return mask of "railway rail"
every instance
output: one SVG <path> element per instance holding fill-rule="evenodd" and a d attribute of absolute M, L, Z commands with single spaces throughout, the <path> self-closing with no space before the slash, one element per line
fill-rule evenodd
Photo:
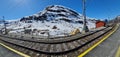
<path fill-rule="evenodd" d="M 87 49 L 89 48 L 101 39 L 103 35 L 104 36 L 106 34 L 107 34 L 114 29 L 114 25 L 113 27 L 109 27 L 98 30 L 93 32 L 89 32 L 86 34 L 78 34 L 71 36 L 63 38 L 57 38 L 45 39 L 39 38 L 41 39 L 35 38 L 37 39 L 33 38 L 25 38 L 17 37 L 15 38 L 4 35 L 0 35 L 0 42 L 1 42 L 13 48 L 22 52 L 31 56 L 32 57 L 76 57 Z"/>

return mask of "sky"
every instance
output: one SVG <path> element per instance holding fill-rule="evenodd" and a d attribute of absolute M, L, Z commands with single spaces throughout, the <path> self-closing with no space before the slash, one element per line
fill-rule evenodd
<path fill-rule="evenodd" d="M 74 10 L 79 13 L 82 14 L 82 0 L 0 0 L 0 19 L 2 19 L 2 16 L 5 16 L 5 19 L 8 20 L 16 19 L 21 18 L 25 16 L 27 16 L 32 15 L 41 11 L 46 7 L 49 5 L 61 5 L 72 9 L 73 10 Z M 120 15 L 120 0 L 86 0 L 86 14 L 88 17 L 100 19 L 108 19 L 106 18 L 112 19 L 114 18 L 118 15 Z"/>

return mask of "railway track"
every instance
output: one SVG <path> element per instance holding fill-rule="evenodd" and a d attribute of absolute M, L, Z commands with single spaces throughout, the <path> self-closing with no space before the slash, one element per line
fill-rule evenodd
<path fill-rule="evenodd" d="M 11 37 L 3 35 L 0 35 L 0 42 L 1 42 L 13 48 L 22 52 L 31 56 L 32 57 L 76 57 L 81 53 L 83 52 L 97 42 L 102 38 L 100 37 L 110 32 L 114 27 L 109 27 L 107 28 L 106 28 L 92 32 L 90 32 L 86 34 L 82 35 L 83 34 L 76 34 L 76 35 L 63 38 L 59 38 L 43 39 L 27 38 L 16 37 L 16 38 Z"/>

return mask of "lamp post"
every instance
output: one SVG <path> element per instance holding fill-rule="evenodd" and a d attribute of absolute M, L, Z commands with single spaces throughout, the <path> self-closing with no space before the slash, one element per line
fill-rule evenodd
<path fill-rule="evenodd" d="M 87 20 L 86 22 L 86 0 L 82 0 L 83 6 L 83 32 L 85 33 L 89 31 L 88 26 L 86 24 Z"/>

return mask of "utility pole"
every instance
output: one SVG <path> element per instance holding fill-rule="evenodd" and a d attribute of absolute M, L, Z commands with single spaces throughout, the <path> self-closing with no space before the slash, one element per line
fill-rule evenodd
<path fill-rule="evenodd" d="M 6 24 L 4 15 L 3 17 L 4 27 L 5 31 L 4 29 L 5 33 L 6 35 L 7 33 Z"/>
<path fill-rule="evenodd" d="M 110 22 L 110 17 L 108 17 L 108 25 Z"/>
<path fill-rule="evenodd" d="M 86 0 L 82 0 L 83 8 L 83 32 L 85 33 L 89 31 L 88 26 L 86 24 L 87 20 L 86 22 Z"/>
<path fill-rule="evenodd" d="M 32 21 L 33 23 L 35 19 L 34 20 L 35 16 L 33 14 Z"/>

